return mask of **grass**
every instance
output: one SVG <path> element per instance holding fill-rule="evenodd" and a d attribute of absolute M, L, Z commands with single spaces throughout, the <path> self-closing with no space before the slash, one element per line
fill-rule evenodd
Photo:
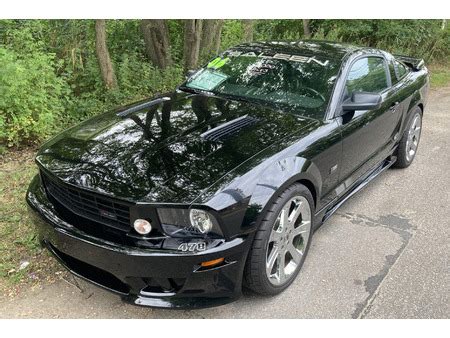
<path fill-rule="evenodd" d="M 0 289 L 2 293 L 11 295 L 19 291 L 22 286 L 38 284 L 43 279 L 51 279 L 59 268 L 54 261 L 38 243 L 36 229 L 28 214 L 25 199 L 25 194 L 29 183 L 37 171 L 33 161 L 34 153 L 31 149 L 13 152 L 9 151 L 0 155 Z"/>
<path fill-rule="evenodd" d="M 447 63 L 433 64 L 429 66 L 429 70 L 431 75 L 430 80 L 431 87 L 433 88 L 449 86 L 450 84 L 450 59 Z"/>

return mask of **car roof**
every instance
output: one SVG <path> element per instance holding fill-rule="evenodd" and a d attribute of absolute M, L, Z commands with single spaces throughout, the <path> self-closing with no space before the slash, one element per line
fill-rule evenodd
<path fill-rule="evenodd" d="M 278 41 L 258 42 L 242 43 L 230 49 L 233 50 L 238 50 L 258 52 L 265 52 L 289 54 L 297 55 L 310 56 L 325 57 L 330 59 L 341 60 L 348 54 L 364 49 L 353 45 L 328 41 L 310 40 L 300 40 L 296 41 Z"/>

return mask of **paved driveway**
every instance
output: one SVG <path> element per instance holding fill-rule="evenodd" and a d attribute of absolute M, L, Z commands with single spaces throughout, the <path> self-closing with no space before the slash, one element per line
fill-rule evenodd
<path fill-rule="evenodd" d="M 279 296 L 267 298 L 247 293 L 237 302 L 216 308 L 192 311 L 173 311 L 142 308 L 125 304 L 116 296 L 72 277 L 23 294 L 17 298 L 0 302 L 0 317 L 27 317 L 38 318 L 58 317 L 81 318 L 195 318 L 199 317 L 234 318 L 448 318 L 450 314 L 450 208 L 450 88 L 433 91 L 423 119 L 424 126 L 421 142 L 417 156 L 412 166 L 405 170 L 388 170 L 350 200 L 315 233 L 310 251 L 302 271 L 291 287 Z"/>

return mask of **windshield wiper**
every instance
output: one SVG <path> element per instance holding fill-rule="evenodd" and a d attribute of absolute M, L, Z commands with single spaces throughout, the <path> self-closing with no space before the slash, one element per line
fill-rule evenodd
<path fill-rule="evenodd" d="M 231 94 L 217 92 L 202 90 L 185 86 L 181 86 L 177 89 L 187 92 L 205 96 L 212 97 L 227 99 L 244 102 L 251 103 L 256 103 L 262 105 L 267 105 L 270 104 L 266 101 L 261 99 L 247 98 L 239 95 L 235 95 Z"/>
<path fill-rule="evenodd" d="M 209 96 L 217 96 L 216 94 L 210 91 L 193 88 L 185 86 L 179 86 L 178 89 L 185 92 L 202 95 Z"/>
<path fill-rule="evenodd" d="M 264 105 L 268 105 L 269 104 L 266 100 L 254 98 L 250 98 L 238 95 L 231 94 L 225 93 L 214 93 L 217 97 L 221 97 L 227 99 L 228 99 L 245 102 L 256 104 Z"/>

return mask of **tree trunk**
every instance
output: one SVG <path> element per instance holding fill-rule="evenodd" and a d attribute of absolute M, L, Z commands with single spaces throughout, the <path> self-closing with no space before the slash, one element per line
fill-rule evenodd
<path fill-rule="evenodd" d="M 169 32 L 166 20 L 158 19 L 153 20 L 145 19 L 141 21 L 141 31 L 143 35 L 145 44 L 146 52 L 147 56 L 156 67 L 163 69 L 165 69 L 172 64 L 170 52 Z"/>
<path fill-rule="evenodd" d="M 214 38 L 212 50 L 213 54 L 218 54 L 220 49 L 221 41 L 221 35 L 224 21 L 222 18 L 221 20 L 217 20 L 218 22 L 216 26 L 215 33 L 215 38 Z"/>
<path fill-rule="evenodd" d="M 217 54 L 220 47 L 220 38 L 223 24 L 223 20 L 211 20 L 203 20 L 202 29 L 202 34 L 200 46 L 200 52 L 202 61 L 210 57 L 214 54 Z"/>
<path fill-rule="evenodd" d="M 446 19 L 442 19 L 441 30 L 445 30 L 447 22 L 447 20 Z"/>
<path fill-rule="evenodd" d="M 107 89 L 117 88 L 117 81 L 112 63 L 106 42 L 106 20 L 95 20 L 96 46 L 96 52 L 102 76 L 103 81 Z"/>
<path fill-rule="evenodd" d="M 251 42 L 253 39 L 253 21 L 255 20 L 245 19 L 247 20 L 242 20 L 243 26 L 243 41 L 246 42 Z"/>
<path fill-rule="evenodd" d="M 195 69 L 198 63 L 202 30 L 202 20 L 198 19 L 191 19 L 185 20 L 184 39 L 184 62 L 185 70 Z"/>
<path fill-rule="evenodd" d="M 303 24 L 303 29 L 305 39 L 306 38 L 310 38 L 311 36 L 310 28 L 309 25 L 310 19 L 304 19 L 302 20 Z"/>

